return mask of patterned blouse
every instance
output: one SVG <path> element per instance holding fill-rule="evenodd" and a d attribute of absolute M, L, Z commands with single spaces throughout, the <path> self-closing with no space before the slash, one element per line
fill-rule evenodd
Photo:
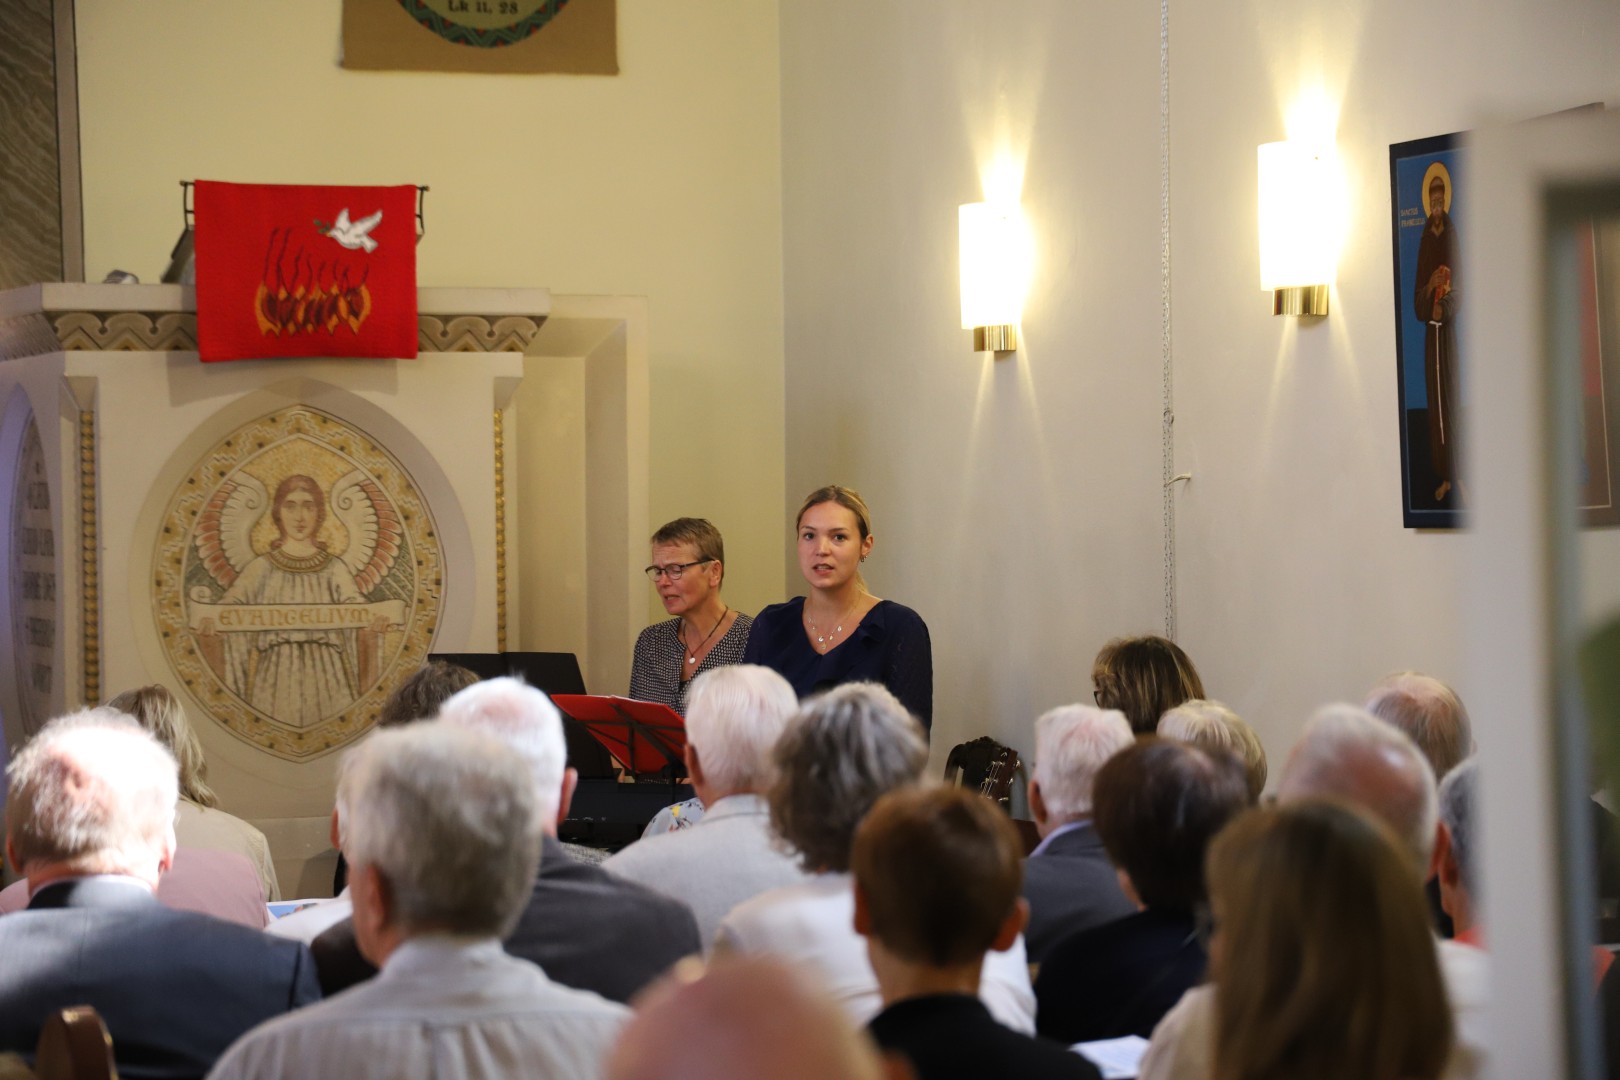
<path fill-rule="evenodd" d="M 635 645 L 628 698 L 665 704 L 684 717 L 686 691 L 690 680 L 681 680 L 682 667 L 688 655 L 678 636 L 681 619 L 675 618 L 651 625 L 642 631 Z M 691 677 L 717 667 L 741 662 L 753 621 L 751 617 L 739 612 L 731 627 L 716 641 L 708 653 L 695 667 Z"/>

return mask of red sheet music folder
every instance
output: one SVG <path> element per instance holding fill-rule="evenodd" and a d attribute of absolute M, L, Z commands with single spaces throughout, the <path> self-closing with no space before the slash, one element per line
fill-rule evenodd
<path fill-rule="evenodd" d="M 685 728 L 682 717 L 665 705 L 613 696 L 559 694 L 552 696 L 552 701 L 563 713 L 583 724 L 590 734 L 636 776 L 657 776 L 661 779 L 684 775 Z"/>

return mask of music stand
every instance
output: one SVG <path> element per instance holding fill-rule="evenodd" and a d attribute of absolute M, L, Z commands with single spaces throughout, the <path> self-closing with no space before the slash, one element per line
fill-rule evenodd
<path fill-rule="evenodd" d="M 559 694 L 551 699 L 565 715 L 579 722 L 599 744 L 618 759 L 638 781 L 667 781 L 673 788 L 684 769 L 686 734 L 682 717 L 665 705 L 613 696 Z"/>

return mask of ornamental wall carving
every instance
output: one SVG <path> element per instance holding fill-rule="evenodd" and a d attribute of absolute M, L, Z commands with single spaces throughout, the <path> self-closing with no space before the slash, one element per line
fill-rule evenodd
<path fill-rule="evenodd" d="M 277 757 L 298 762 L 339 748 L 369 730 L 388 691 L 426 659 L 442 604 L 443 576 L 438 530 L 415 482 L 395 458 L 366 433 L 326 412 L 301 405 L 281 409 L 241 427 L 213 446 L 193 467 L 165 507 L 152 568 L 152 598 L 161 645 L 180 682 L 233 734 Z"/>

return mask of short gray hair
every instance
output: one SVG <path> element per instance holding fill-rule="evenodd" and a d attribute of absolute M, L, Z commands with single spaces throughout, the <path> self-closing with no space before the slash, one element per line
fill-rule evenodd
<path fill-rule="evenodd" d="M 1355 705 L 1340 703 L 1322 707 L 1313 714 L 1285 764 L 1278 795 L 1280 802 L 1287 803 L 1313 797 L 1338 797 L 1375 815 L 1392 828 L 1416 861 L 1418 870 L 1425 874 L 1432 854 L 1438 811 L 1435 779 L 1430 763 L 1407 735 Z"/>
<path fill-rule="evenodd" d="M 1471 757 L 1454 768 L 1439 785 L 1438 800 L 1440 821 L 1444 823 L 1450 836 L 1451 853 L 1460 870 L 1464 888 L 1472 895 L 1477 896 L 1478 876 L 1475 830 L 1478 777 L 1479 772 L 1477 759 Z"/>
<path fill-rule="evenodd" d="M 537 795 L 529 771 L 507 745 L 487 734 L 431 721 L 378 731 L 344 758 L 336 798 L 343 812 L 345 854 L 355 866 L 373 866 L 389 884 L 399 922 L 409 931 L 436 929 L 471 935 L 504 937 L 517 922 L 532 888 L 541 850 Z"/>
<path fill-rule="evenodd" d="M 1474 752 L 1471 722 L 1463 702 L 1453 689 L 1440 680 L 1417 672 L 1407 671 L 1388 676 L 1369 694 L 1364 706 L 1369 712 L 1406 733 L 1427 757 L 1438 779 L 1442 779 L 1458 764 Z"/>
<path fill-rule="evenodd" d="M 725 665 L 695 676 L 687 692 L 685 724 L 688 743 L 697 755 L 707 783 L 720 792 L 758 792 L 768 787 L 771 776 L 771 752 L 783 731 L 800 706 L 791 684 L 776 671 L 759 665 Z"/>
<path fill-rule="evenodd" d="M 566 764 L 566 745 L 560 713 L 544 692 L 528 685 L 521 678 L 501 677 L 476 683 L 450 697 L 439 709 L 439 719 L 454 726 L 483 732 L 493 736 L 517 754 L 530 769 L 543 824 L 554 824 L 558 813 Z"/>
<path fill-rule="evenodd" d="M 923 728 L 891 692 L 876 683 L 848 683 L 808 700 L 776 744 L 773 759 L 777 774 L 768 795 L 771 822 L 778 835 L 797 851 L 801 865 L 810 872 L 848 870 L 854 831 L 876 800 L 887 792 L 920 781 L 929 750 Z"/>
<path fill-rule="evenodd" d="M 1106 710 L 1082 704 L 1071 704 L 1052 709 L 1035 720 L 1035 779 L 1050 817 L 1056 822 L 1075 820 L 1092 812 L 1094 782 L 1097 772 L 1108 759 L 1133 744 L 1135 740 L 1129 721 L 1120 710 Z"/>
<path fill-rule="evenodd" d="M 177 762 L 167 748 L 123 712 L 103 707 L 73 713 L 49 723 L 21 750 L 7 769 L 6 829 L 22 867 L 40 863 L 61 865 L 79 873 L 130 873 L 154 877 L 165 847 L 172 847 L 179 783 Z"/>
<path fill-rule="evenodd" d="M 1268 773 L 1268 763 L 1262 742 L 1255 730 L 1227 706 L 1217 701 L 1206 699 L 1192 699 L 1167 711 L 1158 722 L 1157 734 L 1163 737 L 1230 754 L 1243 763 L 1252 803 L 1257 803 L 1263 793 Z"/>

